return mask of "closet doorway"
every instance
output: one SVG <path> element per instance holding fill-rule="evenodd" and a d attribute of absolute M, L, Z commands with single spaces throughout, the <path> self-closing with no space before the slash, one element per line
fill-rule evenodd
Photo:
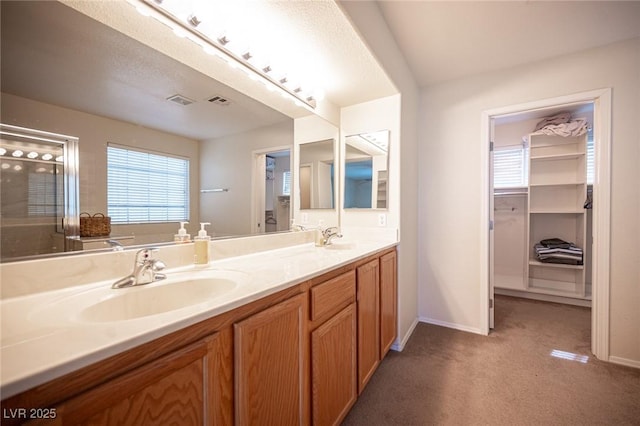
<path fill-rule="evenodd" d="M 483 115 L 483 140 L 487 146 L 485 210 L 483 217 L 487 219 L 487 262 L 486 303 L 487 321 L 486 334 L 493 326 L 493 305 L 495 293 L 591 307 L 591 351 L 600 359 L 608 360 L 609 238 L 610 170 L 609 163 L 610 135 L 610 90 L 600 90 L 487 111 Z M 555 237 L 575 245 L 569 248 L 564 245 L 548 249 L 549 239 Z M 550 127 L 536 133 L 536 126 L 548 117 L 556 118 Z M 552 128 L 568 117 L 567 125 Z M 581 134 L 580 126 L 589 128 L 589 132 Z"/>
<path fill-rule="evenodd" d="M 253 152 L 254 161 L 253 176 L 253 201 L 252 206 L 253 212 L 252 233 L 267 233 L 285 231 L 290 229 L 291 171 L 291 149 L 287 147 L 277 147 Z"/>

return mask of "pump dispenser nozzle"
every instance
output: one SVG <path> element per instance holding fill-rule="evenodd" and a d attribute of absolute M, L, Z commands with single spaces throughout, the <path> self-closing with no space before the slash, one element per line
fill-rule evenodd
<path fill-rule="evenodd" d="M 198 237 L 208 237 L 207 230 L 206 232 L 205 226 L 209 225 L 212 223 L 205 222 L 204 223 L 200 223 L 201 228 L 198 232 Z"/>
<path fill-rule="evenodd" d="M 180 227 L 177 234 L 174 235 L 174 241 L 178 243 L 185 243 L 190 242 L 190 233 L 189 235 L 184 227 L 184 225 L 190 223 L 188 222 L 178 222 L 180 223 Z"/>

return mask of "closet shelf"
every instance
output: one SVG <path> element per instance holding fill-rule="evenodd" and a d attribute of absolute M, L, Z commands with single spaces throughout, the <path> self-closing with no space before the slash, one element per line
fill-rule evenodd
<path fill-rule="evenodd" d="M 581 182 L 566 182 L 544 183 L 532 183 L 531 182 L 530 187 L 549 187 L 566 186 L 570 186 L 568 187 L 574 186 L 583 185 L 586 183 L 583 181 Z"/>
<path fill-rule="evenodd" d="M 573 153 L 552 154 L 546 155 L 541 155 L 531 156 L 530 159 L 532 161 L 551 161 L 556 160 L 575 159 L 586 156 L 586 153 L 577 153 L 575 152 Z"/>
<path fill-rule="evenodd" d="M 570 291 L 556 290 L 545 288 L 538 288 L 529 286 L 527 290 L 528 292 L 556 296 L 567 297 L 579 299 L 591 300 L 591 298 L 587 296 L 583 296 L 581 293 L 577 292 Z"/>
<path fill-rule="evenodd" d="M 529 261 L 529 265 L 532 266 L 547 267 L 551 268 L 564 269 L 582 270 L 584 269 L 584 265 L 572 265 L 566 264 L 546 263 L 531 259 Z"/>
<path fill-rule="evenodd" d="M 579 214 L 585 214 L 585 209 L 564 209 L 560 210 L 530 210 L 529 214 L 574 214 L 572 215 Z"/>

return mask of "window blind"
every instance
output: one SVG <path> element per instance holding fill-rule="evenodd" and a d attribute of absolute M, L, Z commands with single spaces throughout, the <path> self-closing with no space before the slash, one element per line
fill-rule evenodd
<path fill-rule="evenodd" d="M 286 171 L 284 172 L 283 173 L 283 185 L 282 194 L 285 195 L 290 195 L 291 181 L 291 173 L 290 171 Z"/>
<path fill-rule="evenodd" d="M 525 187 L 528 185 L 528 150 L 522 146 L 511 146 L 503 148 L 494 149 L 494 188 Z"/>
<path fill-rule="evenodd" d="M 118 224 L 186 221 L 189 217 L 189 159 L 168 156 L 155 153 L 126 149 L 110 145 L 107 149 L 107 210 L 112 222 Z"/>
<path fill-rule="evenodd" d="M 587 156 L 586 160 L 587 164 L 587 169 L 586 174 L 587 184 L 593 184 L 595 177 L 595 144 L 593 134 L 593 128 L 588 131 L 586 150 L 587 150 Z"/>

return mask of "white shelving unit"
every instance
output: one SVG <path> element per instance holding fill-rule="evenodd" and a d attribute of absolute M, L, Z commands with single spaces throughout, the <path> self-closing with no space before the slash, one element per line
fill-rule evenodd
<path fill-rule="evenodd" d="M 583 207 L 587 195 L 586 172 L 586 135 L 575 137 L 569 137 L 542 135 L 529 135 L 530 154 L 528 204 L 529 211 L 527 240 L 529 253 L 526 274 L 528 278 L 527 291 L 535 293 L 590 300 L 591 296 L 585 286 L 585 265 L 570 265 L 538 262 L 535 256 L 534 245 L 544 239 L 559 238 L 572 243 L 583 249 L 583 258 L 586 258 L 586 211 Z"/>

